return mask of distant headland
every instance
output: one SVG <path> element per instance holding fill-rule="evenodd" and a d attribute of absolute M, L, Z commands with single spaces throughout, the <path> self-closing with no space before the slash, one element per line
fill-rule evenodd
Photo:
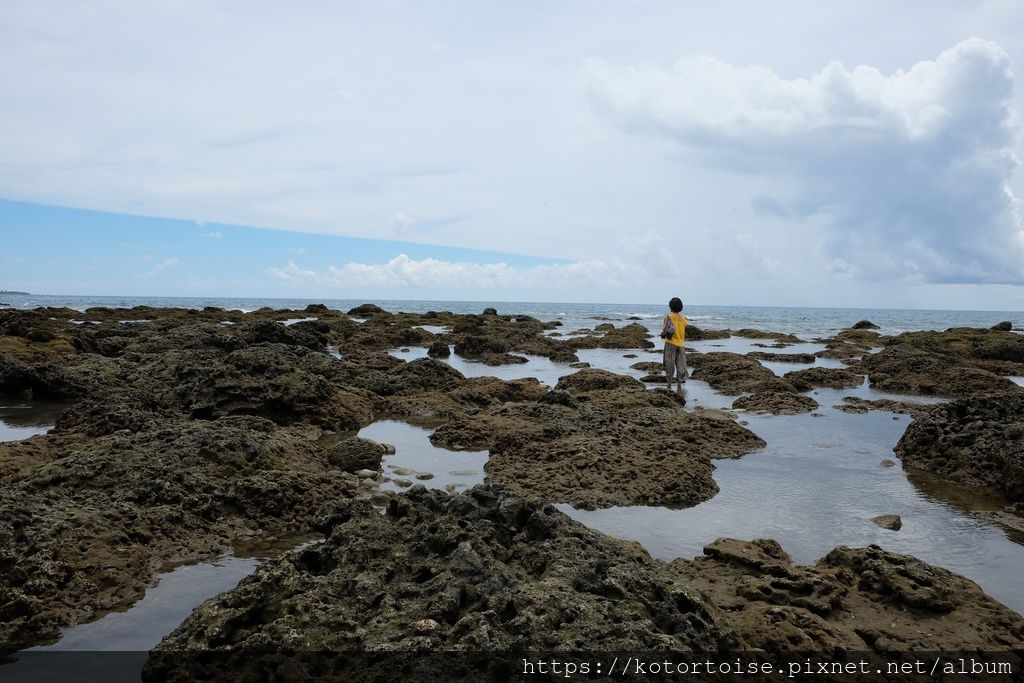
<path fill-rule="evenodd" d="M 30 295 L 30 293 L 21 291 L 9 290 L 0 290 L 0 295 Z"/>

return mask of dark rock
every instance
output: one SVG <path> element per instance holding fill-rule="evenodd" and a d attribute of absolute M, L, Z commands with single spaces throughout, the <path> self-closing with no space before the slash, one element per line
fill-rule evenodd
<path fill-rule="evenodd" d="M 813 566 L 794 565 L 778 544 L 770 540 L 741 541 L 721 538 L 705 548 L 705 558 L 672 561 L 668 566 L 679 578 L 705 593 L 721 610 L 726 621 L 743 639 L 745 648 L 777 652 L 970 649 L 1016 648 L 1024 642 L 1024 618 L 985 595 L 975 583 L 941 568 L 873 546 L 862 548 L 837 547 Z"/>
<path fill-rule="evenodd" d="M 332 446 L 327 453 L 327 460 L 331 466 L 353 473 L 359 470 L 378 470 L 385 450 L 381 444 L 370 440 L 357 437 L 350 437 Z"/>
<path fill-rule="evenodd" d="M 850 366 L 850 370 L 867 374 L 871 386 L 882 390 L 900 393 L 914 393 L 947 396 L 984 395 L 1024 391 L 1010 380 L 988 371 L 967 364 L 966 359 L 921 349 L 915 344 L 894 342 L 878 353 L 867 356 L 859 362 Z"/>
<path fill-rule="evenodd" d="M 686 339 L 689 341 L 699 341 L 721 339 L 729 338 L 731 336 L 729 330 L 708 330 L 689 323 L 688 322 L 685 332 Z"/>
<path fill-rule="evenodd" d="M 450 357 L 451 353 L 449 345 L 441 340 L 436 340 L 429 347 L 427 353 L 428 356 L 434 358 L 446 358 Z"/>
<path fill-rule="evenodd" d="M 693 368 L 692 377 L 706 382 L 723 393 L 732 395 L 749 392 L 782 391 L 796 392 L 794 385 L 779 377 L 756 361 L 743 355 L 727 352 L 714 352 L 688 355 L 688 362 Z"/>
<path fill-rule="evenodd" d="M 861 320 L 852 325 L 850 329 L 856 330 L 873 329 L 879 329 L 879 326 L 875 324 L 868 320 Z"/>
<path fill-rule="evenodd" d="M 1002 321 L 992 326 L 990 329 L 997 331 L 1001 331 L 1008 332 L 1012 330 L 1013 326 L 1011 321 Z"/>
<path fill-rule="evenodd" d="M 388 312 L 376 305 L 372 304 L 363 304 L 350 309 L 347 313 L 347 315 L 361 318 L 368 318 L 380 314 L 385 314 Z"/>
<path fill-rule="evenodd" d="M 497 315 L 497 311 L 496 309 L 492 307 L 488 307 L 483 310 L 482 315 L 488 315 L 495 316 Z"/>
<path fill-rule="evenodd" d="M 1013 502 L 1024 501 L 1024 395 L 1011 395 L 966 398 L 934 407 L 931 411 L 913 420 L 894 449 L 904 465 L 932 471 L 963 483 L 995 491 Z"/>
<path fill-rule="evenodd" d="M 485 354 L 503 354 L 510 350 L 509 344 L 506 340 L 483 336 L 473 335 L 467 335 L 458 341 L 454 346 L 454 350 L 456 354 L 463 357 L 472 358 L 479 357 Z"/>
<path fill-rule="evenodd" d="M 354 651 L 428 649 L 466 651 L 467 657 L 446 658 L 444 678 L 480 678 L 473 651 L 544 651 L 552 649 L 646 650 L 662 647 L 678 650 L 718 651 L 738 644 L 699 594 L 676 583 L 641 549 L 594 532 L 552 508 L 513 496 L 493 486 L 479 486 L 455 497 L 416 486 L 390 501 L 383 516 L 366 504 L 342 501 L 326 523 L 330 535 L 325 542 L 266 563 L 234 590 L 207 602 L 159 645 L 162 650 L 173 652 L 230 648 L 249 652 L 274 647 L 324 651 Z M 222 672 L 194 669 L 204 676 L 240 678 L 270 674 L 265 663 L 244 657 Z M 161 670 L 150 667 L 147 676 L 161 678 Z"/>
<path fill-rule="evenodd" d="M 883 528 L 894 531 L 899 531 L 902 527 L 902 518 L 898 515 L 882 515 L 871 518 L 870 521 Z"/>
<path fill-rule="evenodd" d="M 756 351 L 754 352 L 748 352 L 746 355 L 751 358 L 761 361 L 782 362 L 810 364 L 815 363 L 815 355 L 808 353 L 777 353 Z"/>
<path fill-rule="evenodd" d="M 818 403 L 812 398 L 795 393 L 783 391 L 767 391 L 756 393 L 738 398 L 732 404 L 732 408 L 775 414 L 796 414 L 811 411 L 818 407 Z"/>
<path fill-rule="evenodd" d="M 798 391 L 805 392 L 817 387 L 824 387 L 840 389 L 860 387 L 863 382 L 864 378 L 848 370 L 836 368 L 814 367 L 803 370 L 788 372 L 784 376 Z"/>
<path fill-rule="evenodd" d="M 552 394 L 539 404 L 523 403 L 499 406 L 450 420 L 432 433 L 431 442 L 450 449 L 488 449 L 491 455 L 486 467 L 488 480 L 503 485 L 515 493 L 587 509 L 625 505 L 662 505 L 683 508 L 710 498 L 718 490 L 713 481 L 711 459 L 737 457 L 763 446 L 763 440 L 734 422 L 683 411 L 677 394 L 658 390 L 647 391 L 641 381 L 592 368 L 561 378 Z"/>
<path fill-rule="evenodd" d="M 843 403 L 833 407 L 843 412 L 859 414 L 863 414 L 873 410 L 887 411 L 915 416 L 922 415 L 930 411 L 933 406 L 925 404 L 884 399 L 871 400 L 848 396 L 843 398 Z"/>

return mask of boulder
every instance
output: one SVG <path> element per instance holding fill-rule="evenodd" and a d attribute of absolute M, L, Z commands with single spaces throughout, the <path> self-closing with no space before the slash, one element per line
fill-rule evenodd
<path fill-rule="evenodd" d="M 981 487 L 1000 494 L 1012 502 L 1024 502 L 1024 395 L 1015 393 L 1010 395 L 967 398 L 936 406 L 925 414 L 913 420 L 894 449 L 905 467 L 914 467 L 938 473 L 965 484 Z"/>

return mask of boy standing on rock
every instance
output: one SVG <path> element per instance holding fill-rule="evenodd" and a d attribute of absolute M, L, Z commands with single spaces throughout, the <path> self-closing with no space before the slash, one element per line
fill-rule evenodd
<path fill-rule="evenodd" d="M 672 389 L 673 376 L 677 378 L 677 390 L 681 391 L 687 377 L 686 357 L 684 348 L 686 319 L 682 314 L 682 301 L 677 297 L 673 297 L 669 303 L 670 312 L 663 320 L 661 338 L 665 340 L 664 355 L 664 364 L 668 389 Z"/>

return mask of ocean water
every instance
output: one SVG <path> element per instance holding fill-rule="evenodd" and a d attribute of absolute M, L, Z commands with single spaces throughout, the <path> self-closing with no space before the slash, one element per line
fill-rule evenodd
<path fill-rule="evenodd" d="M 562 320 L 565 331 L 596 325 L 608 321 L 620 324 L 634 316 L 651 328 L 667 310 L 667 305 L 650 303 L 622 304 L 458 301 L 373 300 L 264 298 L 82 296 L 1 294 L 0 307 L 29 309 L 41 306 L 66 307 L 83 311 L 90 307 L 131 308 L 137 306 L 200 308 L 210 306 L 251 312 L 262 307 L 300 310 L 311 304 L 324 304 L 331 308 L 346 311 L 362 303 L 373 303 L 390 312 L 406 312 L 449 311 L 457 313 L 478 313 L 487 307 L 494 307 L 500 313 L 529 315 L 544 320 Z M 942 330 L 954 327 L 989 327 L 1001 321 L 1011 321 L 1015 328 L 1024 324 L 1024 311 L 924 310 L 784 307 L 717 306 L 684 303 L 684 312 L 693 325 L 715 329 L 732 329 L 753 328 L 793 334 L 805 339 L 829 336 L 865 318 L 880 326 L 880 333 L 891 334 L 919 330 Z"/>

